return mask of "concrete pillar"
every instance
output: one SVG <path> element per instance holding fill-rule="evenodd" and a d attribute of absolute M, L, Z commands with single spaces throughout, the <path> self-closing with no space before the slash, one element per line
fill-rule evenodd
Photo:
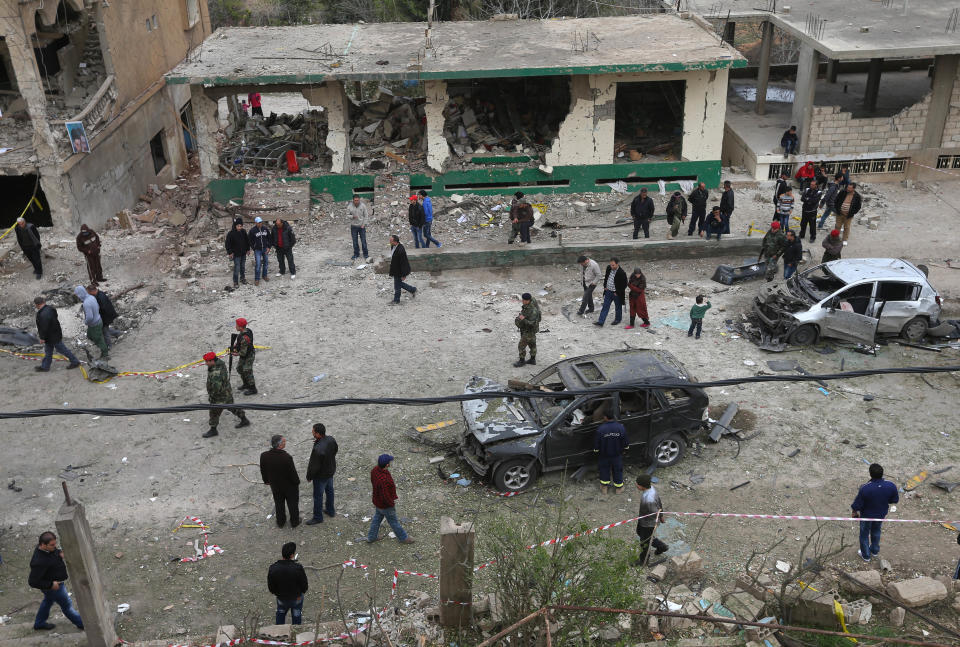
<path fill-rule="evenodd" d="M 721 160 L 727 92 L 728 69 L 690 72 L 686 78 L 684 101 L 682 156 L 687 161 Z"/>
<path fill-rule="evenodd" d="M 450 517 L 440 517 L 440 564 L 439 579 L 440 619 L 441 625 L 449 627 L 469 626 L 472 621 L 472 583 L 475 534 L 472 522 L 468 522 L 458 525 Z"/>
<path fill-rule="evenodd" d="M 838 70 L 840 61 L 837 59 L 829 59 L 828 62 L 826 75 L 826 79 L 829 83 L 833 84 L 837 82 Z"/>
<path fill-rule="evenodd" d="M 725 23 L 723 35 L 723 41 L 731 45 L 734 45 L 735 39 L 736 27 L 736 23 L 732 21 L 729 21 Z"/>
<path fill-rule="evenodd" d="M 67 585 L 74 598 L 83 622 L 86 636 L 86 644 L 90 647 L 114 647 L 119 641 L 114 629 L 114 613 L 108 602 L 100 575 L 95 553 L 95 547 L 90 528 L 85 516 L 83 505 L 76 500 L 63 505 L 60 509 L 55 524 L 70 577 Z"/>
<path fill-rule="evenodd" d="M 807 150 L 815 96 L 815 87 L 818 63 L 818 52 L 805 41 L 800 48 L 795 87 L 795 98 L 792 108 L 791 125 L 797 125 L 799 136 L 799 151 Z"/>
<path fill-rule="evenodd" d="M 427 156 L 428 168 L 441 173 L 450 153 L 449 146 L 444 136 L 444 127 L 445 121 L 444 110 L 449 100 L 447 93 L 447 85 L 445 81 L 433 80 L 427 80 L 425 84 L 426 103 L 425 104 Z"/>
<path fill-rule="evenodd" d="M 79 225 L 75 216 L 72 197 L 61 172 L 61 157 L 57 142 L 52 133 L 48 121 L 45 92 L 30 39 L 35 24 L 34 11 L 37 5 L 8 3 L 0 9 L 0 35 L 5 39 L 17 87 L 27 106 L 32 130 L 32 145 L 37 158 L 37 166 L 43 190 L 50 208 L 54 226 L 75 230 Z M 24 32 L 24 25 L 29 26 L 30 32 Z M 15 14 L 18 9 L 21 15 Z"/>
<path fill-rule="evenodd" d="M 193 110 L 196 132 L 196 141 L 201 175 L 205 183 L 219 177 L 219 155 L 217 146 L 216 135 L 218 131 L 217 102 L 209 98 L 205 93 L 202 85 L 191 85 L 191 105 Z"/>
<path fill-rule="evenodd" d="M 326 143 L 332 154 L 331 173 L 349 174 L 351 170 L 350 139 L 349 102 L 345 89 L 344 83 L 339 81 L 327 81 L 322 86 L 303 89 L 302 93 L 311 105 L 321 105 L 327 111 L 328 123 L 328 132 Z"/>
<path fill-rule="evenodd" d="M 568 114 L 560 125 L 557 137 L 546 157 L 546 163 L 550 166 L 592 164 L 611 164 L 614 159 L 614 138 L 617 84 L 614 75 L 574 75 L 570 81 L 570 106 Z"/>
<path fill-rule="evenodd" d="M 872 112 L 876 110 L 877 102 L 882 71 L 883 58 L 871 58 L 869 62 L 868 74 L 864 97 L 864 105 L 866 110 Z"/>
<path fill-rule="evenodd" d="M 939 55 L 935 57 L 931 99 L 929 105 L 923 132 L 922 149 L 942 148 L 942 142 L 946 121 L 950 107 L 950 103 L 960 64 L 960 55 Z"/>
<path fill-rule="evenodd" d="M 774 36 L 774 26 L 772 22 L 768 21 L 764 21 L 762 25 L 762 36 L 758 74 L 757 81 L 757 91 L 755 109 L 756 114 L 761 115 L 765 114 L 766 97 L 769 79 L 771 52 L 772 43 Z"/>

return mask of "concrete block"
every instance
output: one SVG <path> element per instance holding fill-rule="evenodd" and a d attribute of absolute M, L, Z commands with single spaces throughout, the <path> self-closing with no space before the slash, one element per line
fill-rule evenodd
<path fill-rule="evenodd" d="M 891 625 L 895 627 L 899 627 L 903 625 L 906 613 L 904 609 L 900 607 L 895 607 L 897 608 L 892 609 L 889 616 Z"/>
<path fill-rule="evenodd" d="M 667 568 L 666 564 L 660 564 L 649 571 L 648 576 L 656 581 L 661 581 L 665 577 L 667 572 Z"/>
<path fill-rule="evenodd" d="M 672 557 L 669 562 L 670 568 L 674 573 L 686 575 L 696 573 L 703 569 L 703 559 L 694 551 L 690 552 Z"/>
<path fill-rule="evenodd" d="M 872 616 L 872 603 L 864 599 L 860 599 L 849 603 L 841 605 L 845 618 L 847 624 L 856 624 L 863 625 L 868 624 Z"/>
<path fill-rule="evenodd" d="M 933 577 L 934 579 L 944 585 L 945 589 L 949 592 L 953 591 L 955 579 L 954 581 L 952 577 L 945 575 L 938 575 Z"/>
<path fill-rule="evenodd" d="M 739 618 L 750 621 L 754 621 L 762 614 L 765 604 L 764 602 L 745 591 L 740 591 L 728 596 L 724 605 L 729 609 Z"/>
<path fill-rule="evenodd" d="M 894 599 L 908 607 L 919 607 L 937 601 L 945 599 L 948 592 L 942 583 L 929 577 L 922 576 L 914 579 L 890 583 L 887 587 L 887 593 Z"/>
<path fill-rule="evenodd" d="M 269 639 L 290 639 L 292 634 L 291 625 L 287 624 L 288 625 L 269 625 L 260 627 L 258 631 L 258 636 Z"/>
<path fill-rule="evenodd" d="M 763 644 L 764 640 L 769 639 L 775 632 L 773 629 L 764 627 L 749 626 L 745 628 L 745 635 L 748 640 Z"/>
<path fill-rule="evenodd" d="M 776 585 L 770 577 L 765 574 L 760 574 L 754 578 L 744 574 L 739 574 L 737 580 L 737 585 L 739 589 L 748 592 L 756 598 L 767 601 L 773 598 Z"/>
<path fill-rule="evenodd" d="M 305 632 L 300 632 L 296 634 L 296 642 L 299 643 L 313 642 L 316 638 L 316 633 L 312 631 L 307 631 Z"/>
<path fill-rule="evenodd" d="M 237 633 L 235 625 L 223 625 L 218 628 L 216 636 L 215 644 L 219 644 L 223 642 L 228 642 L 236 638 Z"/>
<path fill-rule="evenodd" d="M 843 577 L 840 581 L 841 590 L 858 594 L 863 593 L 869 593 L 869 590 L 858 584 L 861 583 L 879 590 L 883 590 L 883 585 L 880 572 L 875 570 L 866 570 L 846 573 L 857 581 L 855 582 Z"/>

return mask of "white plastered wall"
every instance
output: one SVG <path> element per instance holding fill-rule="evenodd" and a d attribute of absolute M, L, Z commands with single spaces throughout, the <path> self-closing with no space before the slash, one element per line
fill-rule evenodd
<path fill-rule="evenodd" d="M 431 169 L 439 172 L 443 170 L 443 166 L 449 157 L 449 147 L 443 132 L 445 123 L 444 110 L 448 102 L 446 81 L 434 80 L 427 80 L 425 84 L 426 101 L 425 106 L 427 153 L 427 164 Z"/>
<path fill-rule="evenodd" d="M 326 145 L 332 153 L 332 159 L 330 172 L 340 174 L 349 174 L 351 170 L 350 137 L 349 102 L 343 82 L 337 81 L 327 81 L 322 86 L 305 89 L 301 93 L 311 105 L 320 105 L 327 111 L 328 125 L 328 134 L 326 140 Z"/>

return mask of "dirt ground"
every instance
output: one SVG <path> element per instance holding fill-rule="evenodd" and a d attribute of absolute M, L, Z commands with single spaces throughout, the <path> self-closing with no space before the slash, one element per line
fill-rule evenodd
<path fill-rule="evenodd" d="M 549 513 L 566 499 L 571 528 L 580 520 L 595 525 L 632 517 L 638 504 L 632 492 L 603 498 L 593 477 L 575 485 L 556 472 L 543 478 L 532 492 L 508 500 L 494 496 L 454 457 L 442 465 L 473 480 L 468 488 L 442 482 L 428 458 L 442 452 L 414 442 L 404 432 L 417 424 L 461 419 L 457 404 L 425 407 L 373 406 L 249 413 L 254 426 L 234 431 L 232 416 L 223 416 L 219 438 L 201 439 L 208 418 L 204 412 L 130 417 L 65 416 L 5 421 L 0 477 L 23 490 L 0 489 L 0 614 L 29 623 L 40 597 L 26 585 L 27 565 L 38 534 L 53 527 L 65 477 L 74 496 L 86 504 L 110 601 L 131 604 L 117 626 L 125 640 L 203 636 L 254 611 L 271 623 L 274 601 L 265 588 L 266 571 L 285 541 L 298 541 L 301 562 L 320 567 L 355 558 L 377 571 L 378 604 L 386 598 L 393 568 L 437 573 L 440 516 L 479 523 L 477 559 L 484 559 L 483 521 Z M 670 349 L 699 380 L 755 375 L 774 357 L 728 331 L 725 322 L 745 310 L 759 283 L 725 287 L 708 280 L 718 262 L 739 263 L 738 257 L 644 263 L 642 249 L 622 265 L 645 269 L 653 328 L 646 332 L 594 327 L 589 319 L 566 319 L 560 308 L 575 304 L 580 292 L 575 253 L 565 266 L 464 270 L 411 276 L 419 296 L 387 308 L 393 285 L 387 277 L 347 263 L 351 250 L 342 205 L 322 205 L 322 220 L 297 223 L 297 279 L 275 278 L 276 260 L 270 259 L 271 282 L 247 286 L 230 293 L 227 257 L 211 253 L 192 282 L 158 270 L 176 232 L 171 228 L 153 237 L 103 233 L 108 294 L 145 281 L 147 285 L 118 301 L 120 313 L 136 323 L 110 355 L 120 370 L 152 371 L 193 362 L 209 350 L 226 348 L 235 317 L 245 316 L 262 346 L 254 366 L 260 393 L 237 402 L 304 402 L 341 397 L 457 395 L 473 374 L 504 380 L 532 373 L 510 366 L 516 356 L 516 293 L 545 289 L 537 369 L 563 358 L 625 346 Z M 728 439 L 698 447 L 676 465 L 655 473 L 668 511 L 845 515 L 870 462 L 878 461 L 898 484 L 920 471 L 954 467 L 941 478 L 953 481 L 960 472 L 956 416 L 957 374 L 850 379 L 832 385 L 828 397 L 810 383 L 749 385 L 708 391 L 715 412 L 736 401 L 744 413 L 735 423 L 760 435 L 740 443 Z M 883 214 L 875 231 L 858 224 L 843 256 L 899 256 L 931 267 L 930 281 L 944 297 L 947 316 L 957 318 L 960 274 L 944 264 L 956 251 L 957 181 L 906 188 L 896 184 L 867 187 L 874 210 Z M 57 364 L 51 374 L 34 373 L 35 363 L 3 355 L 5 411 L 70 406 L 138 408 L 205 402 L 205 367 L 190 367 L 165 380 L 127 376 L 99 386 Z M 302 476 L 311 446 L 310 425 L 321 420 L 340 445 L 336 478 L 337 516 L 318 526 L 278 530 L 271 517 L 272 501 L 255 465 L 273 433 L 283 433 Z M 707 522 L 694 547 L 704 557 L 712 581 L 730 581 L 751 553 L 786 538 L 768 557 L 795 562 L 801 539 L 814 529 L 809 522 L 714 519 Z M 33 327 L 32 298 L 38 290 L 87 281 L 69 232 L 43 232 L 44 240 L 67 241 L 47 251 L 45 279 L 35 282 L 24 258 L 15 251 L 0 271 L 3 324 Z M 936 525 L 886 524 L 881 554 L 900 576 L 951 574 L 958 556 L 955 534 Z M 956 350 L 935 353 L 889 344 L 872 358 L 829 343 L 835 352 L 796 351 L 786 354 L 812 373 L 883 367 L 959 364 Z M 402 522 L 417 544 L 362 543 L 371 513 L 369 470 L 380 453 L 393 453 Z M 958 497 L 926 484 L 902 500 L 893 517 L 960 520 Z M 171 531 L 187 514 L 207 521 L 223 554 L 189 565 L 170 560 L 191 554 L 196 530 Z M 739 189 L 732 229 L 741 237 L 748 221 L 768 219 L 770 189 Z M 467 245 L 506 238 L 506 228 L 470 228 L 439 218 L 433 233 L 446 244 Z M 313 618 L 325 593 L 324 620 L 335 620 L 336 570 L 312 571 L 305 613 Z M 611 223 L 627 211 L 597 214 L 573 204 L 580 196 L 545 197 L 552 214 L 564 213 L 569 226 Z M 699 292 L 713 301 L 699 342 L 664 322 L 674 315 L 685 316 Z M 703 521 L 682 516 L 665 524 L 660 535 L 679 553 L 692 543 Z M 345 611 L 363 611 L 370 580 L 350 569 L 342 581 Z M 825 533 L 851 544 L 838 563 L 859 570 L 854 523 L 830 523 Z M 384 255 L 391 227 L 382 213 L 367 235 L 373 255 Z M 568 229 L 568 240 L 620 239 L 628 229 Z M 79 331 L 75 304 L 59 309 L 67 332 Z M 401 579 L 401 588 L 436 592 L 434 581 Z M 460 425 L 428 434 L 436 442 L 454 441 Z M 310 508 L 309 484 L 302 484 L 301 509 Z M 654 222 L 654 238 L 665 238 L 666 224 Z M 625 478 L 630 482 L 643 467 L 630 463 Z M 629 525 L 609 532 L 630 538 Z M 222 250 L 219 236 L 202 241 Z M 542 231 L 533 244 L 552 244 Z"/>

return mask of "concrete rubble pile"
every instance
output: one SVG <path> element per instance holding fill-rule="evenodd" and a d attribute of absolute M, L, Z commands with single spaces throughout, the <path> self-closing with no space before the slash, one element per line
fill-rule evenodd
<path fill-rule="evenodd" d="M 420 152 L 425 146 L 424 132 L 426 119 L 425 108 L 425 99 L 396 96 L 387 88 L 379 87 L 375 99 L 362 102 L 350 101 L 351 144 L 357 148 L 352 147 L 351 151 L 354 157 L 365 157 L 365 153 L 375 153 L 387 144 L 396 149 L 407 149 Z"/>
<path fill-rule="evenodd" d="M 228 141 L 221 149 L 220 164 L 229 169 L 286 169 L 285 152 L 292 150 L 302 157 L 312 160 L 322 160 L 330 158 L 326 143 L 328 127 L 326 113 L 320 110 L 310 110 L 298 115 L 271 113 L 265 120 L 257 116 L 246 119 L 239 128 L 229 127 L 227 131 Z"/>
<path fill-rule="evenodd" d="M 477 155 L 524 153 L 533 159 L 531 165 L 536 167 L 541 154 L 549 150 L 549 144 L 556 135 L 543 120 L 538 124 L 526 128 L 508 108 L 500 108 L 492 102 L 464 94 L 452 96 L 444 111 L 445 120 L 444 136 L 453 152 L 461 158 Z"/>

